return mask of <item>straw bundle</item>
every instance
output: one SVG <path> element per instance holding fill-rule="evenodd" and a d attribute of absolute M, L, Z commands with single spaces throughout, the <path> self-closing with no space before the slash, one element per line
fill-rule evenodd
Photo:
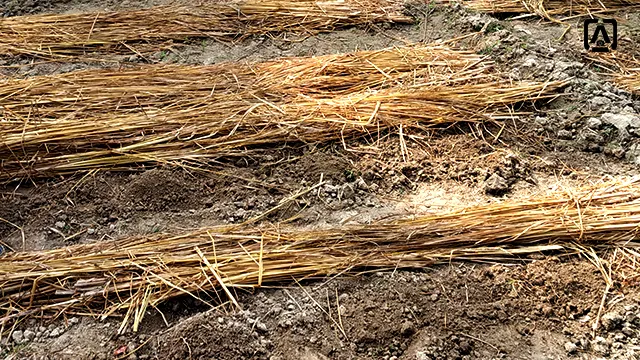
<path fill-rule="evenodd" d="M 640 60 L 635 55 L 627 53 L 611 52 L 613 53 L 591 53 L 586 56 L 587 59 L 594 62 L 597 66 L 605 71 L 604 75 L 628 91 L 635 93 L 640 93 Z"/>
<path fill-rule="evenodd" d="M 521 83 L 509 86 L 499 79 L 487 79 L 481 82 L 448 86 L 433 84 L 413 89 L 393 89 L 344 95 L 331 98 L 301 97 L 277 104 L 258 97 L 249 98 L 236 94 L 224 94 L 205 99 L 179 101 L 160 109 L 146 109 L 135 113 L 93 116 L 74 120 L 30 122 L 0 122 L 0 140 L 6 145 L 2 148 L 1 179 L 35 176 L 50 176 L 97 168 L 116 170 L 132 170 L 132 166 L 143 163 L 154 164 L 170 163 L 179 165 L 200 166 L 220 157 L 243 154 L 249 149 L 259 146 L 276 145 L 292 141 L 303 142 L 316 142 L 375 134 L 388 129 L 425 129 L 436 125 L 510 118 L 514 115 L 509 106 L 522 102 L 547 97 L 566 83 Z"/>
<path fill-rule="evenodd" d="M 636 0 L 463 0 L 462 2 L 465 6 L 478 11 L 492 13 L 528 13 L 535 14 L 543 18 L 552 19 L 552 16 L 568 14 L 571 15 L 588 15 L 616 11 L 630 8 L 640 6 L 640 2 Z"/>
<path fill-rule="evenodd" d="M 258 64 L 226 64 L 198 67 L 168 66 L 149 66 L 121 71 L 93 70 L 67 74 L 6 81 L 0 91 L 3 119 L 0 123 L 0 157 L 0 179 L 31 176 L 50 176 L 97 168 L 127 171 L 140 164 L 176 163 L 197 166 L 223 156 L 242 154 L 248 148 L 294 141 L 324 141 L 368 134 L 399 127 L 422 128 L 444 123 L 498 119 L 510 111 L 508 106 L 520 102 L 545 97 L 563 83 L 525 83 L 509 86 L 488 71 L 491 65 L 475 54 L 438 45 L 405 47 L 310 58 L 290 58 Z"/>
<path fill-rule="evenodd" d="M 276 282 L 289 282 L 293 278 L 316 277 L 369 268 L 395 268 L 418 267 L 454 260 L 496 261 L 528 253 L 591 246 L 638 246 L 637 235 L 640 223 L 640 181 L 636 179 L 625 183 L 608 183 L 575 191 L 562 191 L 521 201 L 514 201 L 474 207 L 455 212 L 317 230 L 306 230 L 284 227 L 216 227 L 178 236 L 161 235 L 149 238 L 133 238 L 116 241 L 75 246 L 54 250 L 8 254 L 0 259 L 0 307 L 7 313 L 1 321 L 8 321 L 21 316 L 63 311 L 87 314 L 96 311 L 106 316 L 127 308 L 124 324 L 133 319 L 135 329 L 149 306 L 154 307 L 171 297 L 187 294 L 210 304 L 216 298 L 212 290 L 221 290 L 234 301 L 230 287 L 254 287 Z"/>
<path fill-rule="evenodd" d="M 17 80 L 6 79 L 0 86 L 0 105 L 4 120 L 34 121 L 82 118 L 93 113 L 136 112 L 149 108 L 162 108 L 180 100 L 209 98 L 215 95 L 245 93 L 244 97 L 251 97 L 248 93 L 278 99 L 285 95 L 304 95 L 326 96 L 414 83 L 469 81 L 475 76 L 487 71 L 492 64 L 473 52 L 456 50 L 440 45 L 422 45 L 313 57 L 293 57 L 255 64 L 237 63 L 226 63 L 207 66 L 147 66 L 118 70 L 87 70 L 58 75 L 33 77 Z"/>
<path fill-rule="evenodd" d="M 614 81 L 629 91 L 636 94 L 640 93 L 640 61 L 634 57 L 626 56 L 622 56 L 617 62 L 618 67 L 620 70 L 620 72 L 614 75 Z"/>
<path fill-rule="evenodd" d="M 288 31 L 307 34 L 349 26 L 382 22 L 411 23 L 413 18 L 400 14 L 401 4 L 390 0 L 344 1 L 332 0 L 323 2 L 304 0 L 248 0 L 248 1 L 225 4 L 207 2 L 191 7 L 166 6 L 132 11 L 54 15 L 23 16 L 0 19 L 0 54 L 13 55 L 28 55 L 46 57 L 73 57 L 100 49 L 110 53 L 142 53 L 159 50 L 158 46 L 169 41 L 183 41 L 193 38 L 211 37 L 230 40 L 254 35 Z"/>

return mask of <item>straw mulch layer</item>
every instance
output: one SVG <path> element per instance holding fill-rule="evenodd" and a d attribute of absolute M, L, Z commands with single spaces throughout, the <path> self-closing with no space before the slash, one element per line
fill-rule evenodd
<path fill-rule="evenodd" d="M 108 53 L 133 53 L 142 54 L 159 50 L 158 45 L 169 46 L 171 41 L 187 41 L 194 38 L 212 37 L 217 39 L 230 40 L 256 35 L 287 31 L 303 34 L 311 34 L 350 26 L 383 22 L 402 23 L 412 23 L 413 19 L 401 13 L 402 3 L 387 0 L 345 1 L 325 1 L 287 0 L 281 1 L 249 0 L 224 4 L 206 2 L 194 7 L 157 7 L 132 11 L 51 15 L 22 16 L 0 19 L 0 54 L 11 55 L 29 55 L 41 57 L 74 57 L 98 50 Z"/>
<path fill-rule="evenodd" d="M 614 81 L 624 88 L 631 92 L 638 94 L 640 93 L 640 60 L 630 57 L 622 57 L 624 58 L 618 61 L 619 67 L 621 73 L 614 75 Z"/>
<path fill-rule="evenodd" d="M 589 54 L 586 58 L 594 63 L 605 71 L 605 75 L 609 76 L 612 81 L 616 83 L 621 87 L 633 93 L 640 93 L 640 59 L 639 59 L 631 53 L 631 54 L 623 52 L 613 52 L 611 53 Z"/>
<path fill-rule="evenodd" d="M 628 10 L 640 6 L 640 1 L 636 0 L 603 0 L 599 1 L 595 0 L 463 0 L 462 4 L 472 9 L 483 12 L 494 13 L 528 13 L 535 14 L 541 17 L 553 20 L 553 16 L 561 15 L 580 16 L 606 13 L 621 10 Z"/>
<path fill-rule="evenodd" d="M 365 90 L 376 90 L 403 85 L 412 85 L 418 81 L 422 84 L 426 82 L 451 83 L 458 81 L 466 82 L 489 69 L 492 64 L 473 52 L 452 49 L 443 45 L 419 45 L 314 57 L 289 57 L 261 63 L 225 63 L 207 66 L 159 65 L 150 65 L 133 68 L 89 70 L 49 76 L 37 76 L 24 79 L 6 79 L 0 83 L 0 104 L 4 119 L 25 120 L 47 120 L 80 119 L 96 112 L 140 112 L 142 108 L 162 108 L 182 100 L 196 100 L 223 94 L 250 92 L 259 96 L 278 100 L 284 95 L 331 96 Z"/>
<path fill-rule="evenodd" d="M 456 260 L 494 262 L 542 251 L 575 251 L 592 247 L 622 247 L 630 249 L 638 246 L 637 234 L 640 222 L 640 181 L 636 179 L 623 183 L 607 183 L 579 190 L 564 190 L 522 201 L 511 201 L 468 208 L 456 212 L 315 230 L 296 229 L 285 226 L 262 227 L 248 226 L 216 227 L 176 236 L 162 235 L 74 246 L 60 249 L 8 254 L 0 259 L 0 306 L 5 313 L 1 320 L 6 322 L 28 315 L 48 315 L 61 312 L 102 315 L 126 313 L 124 324 L 133 319 L 136 328 L 147 309 L 173 297 L 186 294 L 213 305 L 228 298 L 234 303 L 234 287 L 255 287 L 267 284 L 369 269 L 420 267 Z"/>
<path fill-rule="evenodd" d="M 184 166 L 203 166 L 221 157 L 241 155 L 252 149 L 292 142 L 316 142 L 366 136 L 373 140 L 382 131 L 391 130 L 406 134 L 408 130 L 429 128 L 437 125 L 502 119 L 516 116 L 515 104 L 550 97 L 564 82 L 536 83 L 529 82 L 511 83 L 490 70 L 491 66 L 472 54 L 439 47 L 416 47 L 315 58 L 286 59 L 282 62 L 251 65 L 224 65 L 205 68 L 151 67 L 112 73 L 101 71 L 13 81 L 3 87 L 4 120 L 0 122 L 1 155 L 0 179 L 55 176 L 93 169 L 134 170 L 142 164 L 156 165 L 169 163 Z"/>

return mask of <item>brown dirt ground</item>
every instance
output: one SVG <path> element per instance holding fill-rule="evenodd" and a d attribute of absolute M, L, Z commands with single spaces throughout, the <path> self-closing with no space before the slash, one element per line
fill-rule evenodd
<path fill-rule="evenodd" d="M 0 222 L 0 240 L 13 249 L 41 249 L 156 232 L 174 232 L 217 224 L 241 222 L 264 212 L 297 191 L 325 179 L 330 183 L 263 220 L 273 222 L 286 220 L 301 226 L 323 226 L 348 222 L 365 222 L 395 214 L 441 210 L 544 192 L 559 183 L 569 186 L 608 176 L 634 175 L 638 165 L 608 149 L 617 145 L 629 150 L 630 143 L 619 144 L 608 138 L 585 138 L 585 119 L 605 111 L 640 110 L 640 100 L 611 86 L 583 56 L 579 20 L 560 41 L 564 26 L 533 20 L 507 20 L 476 14 L 457 7 L 419 7 L 411 10 L 422 22 L 414 26 L 350 29 L 291 41 L 291 36 L 253 38 L 233 45 L 210 41 L 175 48 L 175 52 L 154 54 L 155 61 L 205 65 L 226 61 L 259 61 L 284 56 L 304 56 L 380 48 L 418 41 L 427 42 L 470 34 L 484 28 L 484 33 L 464 39 L 462 46 L 488 55 L 499 68 L 519 79 L 538 79 L 572 76 L 579 78 L 557 101 L 526 109 L 532 114 L 507 125 L 497 138 L 501 123 L 477 127 L 462 126 L 431 134 L 409 134 L 422 137 L 421 142 L 409 142 L 409 157 L 402 161 L 397 134 L 384 134 L 379 142 L 351 141 L 345 150 L 341 143 L 298 145 L 269 149 L 250 158 L 226 160 L 209 172 L 194 172 L 173 168 L 160 168 L 127 174 L 104 172 L 47 181 L 5 184 L 0 190 L 0 217 L 11 223 Z M 88 317 L 30 320 L 15 328 L 57 328 L 62 334 L 19 346 L 6 341 L 7 330 L 0 341 L 0 355 L 10 359 L 111 359 L 119 349 L 136 350 L 131 359 L 496 359 L 639 358 L 637 278 L 614 276 L 617 281 L 606 301 L 603 314 L 620 314 L 635 333 L 622 334 L 623 324 L 602 324 L 596 333 L 604 340 L 594 339 L 591 328 L 599 312 L 605 284 L 604 276 L 587 258 L 560 254 L 527 257 L 508 264 L 457 263 L 422 269 L 401 269 L 313 280 L 237 293 L 243 311 L 235 312 L 225 306 L 213 310 L 189 298 L 173 300 L 148 314 L 139 333 L 118 335 L 119 318 L 98 321 Z M 155 5 L 161 1 L 100 2 L 84 0 L 59 2 L 5 1 L 0 6 L 6 15 L 52 12 L 75 12 Z M 112 65 L 105 63 L 30 64 L 28 59 L 3 59 L 5 65 L 23 65 L 1 69 L 5 75 L 30 76 Z M 621 45 L 637 43 L 640 22 L 633 13 L 621 26 Z M 488 195 L 486 180 L 495 173 L 506 181 L 506 189 Z M 594 105 L 594 96 L 613 93 L 607 109 Z M 567 350 L 567 343 L 578 344 L 575 351 Z"/>

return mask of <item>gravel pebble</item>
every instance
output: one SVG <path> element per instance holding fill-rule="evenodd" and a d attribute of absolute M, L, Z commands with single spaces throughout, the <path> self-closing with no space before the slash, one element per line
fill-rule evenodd
<path fill-rule="evenodd" d="M 566 342 L 564 345 L 565 350 L 570 354 L 575 353 L 577 350 L 577 345 L 572 342 Z"/>
<path fill-rule="evenodd" d="M 17 330 L 12 333 L 12 338 L 14 342 L 19 344 L 22 343 L 23 339 L 23 331 L 19 330 Z"/>

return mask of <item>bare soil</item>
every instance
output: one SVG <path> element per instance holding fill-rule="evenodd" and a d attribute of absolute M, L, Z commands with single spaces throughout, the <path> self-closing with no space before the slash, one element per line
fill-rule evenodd
<path fill-rule="evenodd" d="M 208 64 L 229 61 L 260 61 L 285 56 L 309 56 L 443 40 L 468 35 L 459 45 L 486 55 L 515 80 L 573 79 L 559 99 L 520 110 L 530 113 L 516 121 L 504 124 L 464 125 L 431 133 L 412 133 L 422 140 L 408 142 L 409 157 L 402 159 L 398 134 L 385 134 L 373 144 L 360 140 L 344 144 L 292 144 L 267 150 L 251 158 L 229 159 L 207 172 L 192 172 L 179 168 L 160 168 L 125 174 L 100 172 L 45 181 L 4 184 L 0 193 L 0 236 L 4 251 L 42 249 L 158 232 L 176 232 L 223 223 L 239 223 L 265 212 L 294 193 L 326 179 L 328 183 L 261 221 L 269 222 L 288 221 L 299 226 L 316 227 L 353 222 L 362 223 L 392 215 L 441 210 L 531 195 L 561 184 L 570 186 L 606 176 L 635 175 L 640 163 L 640 129 L 617 127 L 606 114 L 636 116 L 640 111 L 640 99 L 608 82 L 606 75 L 583 52 L 579 18 L 562 38 L 566 27 L 537 19 L 509 20 L 471 12 L 459 7 L 410 6 L 407 10 L 421 21 L 413 26 L 350 29 L 303 38 L 288 35 L 254 38 L 235 44 L 206 41 L 157 52 L 150 61 L 167 63 Z M 117 334 L 121 318 L 101 320 L 70 314 L 54 319 L 29 320 L 1 333 L 0 355 L 8 359 L 402 359 L 640 359 L 640 315 L 637 278 L 616 275 L 614 285 L 602 304 L 606 278 L 588 258 L 564 254 L 547 254 L 515 260 L 511 264 L 455 263 L 423 269 L 398 269 L 289 283 L 237 294 L 242 312 L 225 305 L 212 309 L 190 298 L 175 299 L 148 313 L 138 333 Z M 150 6 L 161 1 L 103 2 L 86 0 L 57 2 L 37 1 L 0 1 L 4 16 L 48 12 L 63 13 Z M 110 63 L 87 62 L 31 64 L 29 59 L 4 59 L 4 75 L 29 76 L 60 73 L 85 68 L 114 66 Z M 633 51 L 639 42 L 640 24 L 637 14 L 621 14 L 620 51 Z M 23 336 L 33 331 L 34 340 L 18 342 L 10 333 L 17 331 Z M 133 56 L 122 60 L 135 63 L 147 61 Z"/>

